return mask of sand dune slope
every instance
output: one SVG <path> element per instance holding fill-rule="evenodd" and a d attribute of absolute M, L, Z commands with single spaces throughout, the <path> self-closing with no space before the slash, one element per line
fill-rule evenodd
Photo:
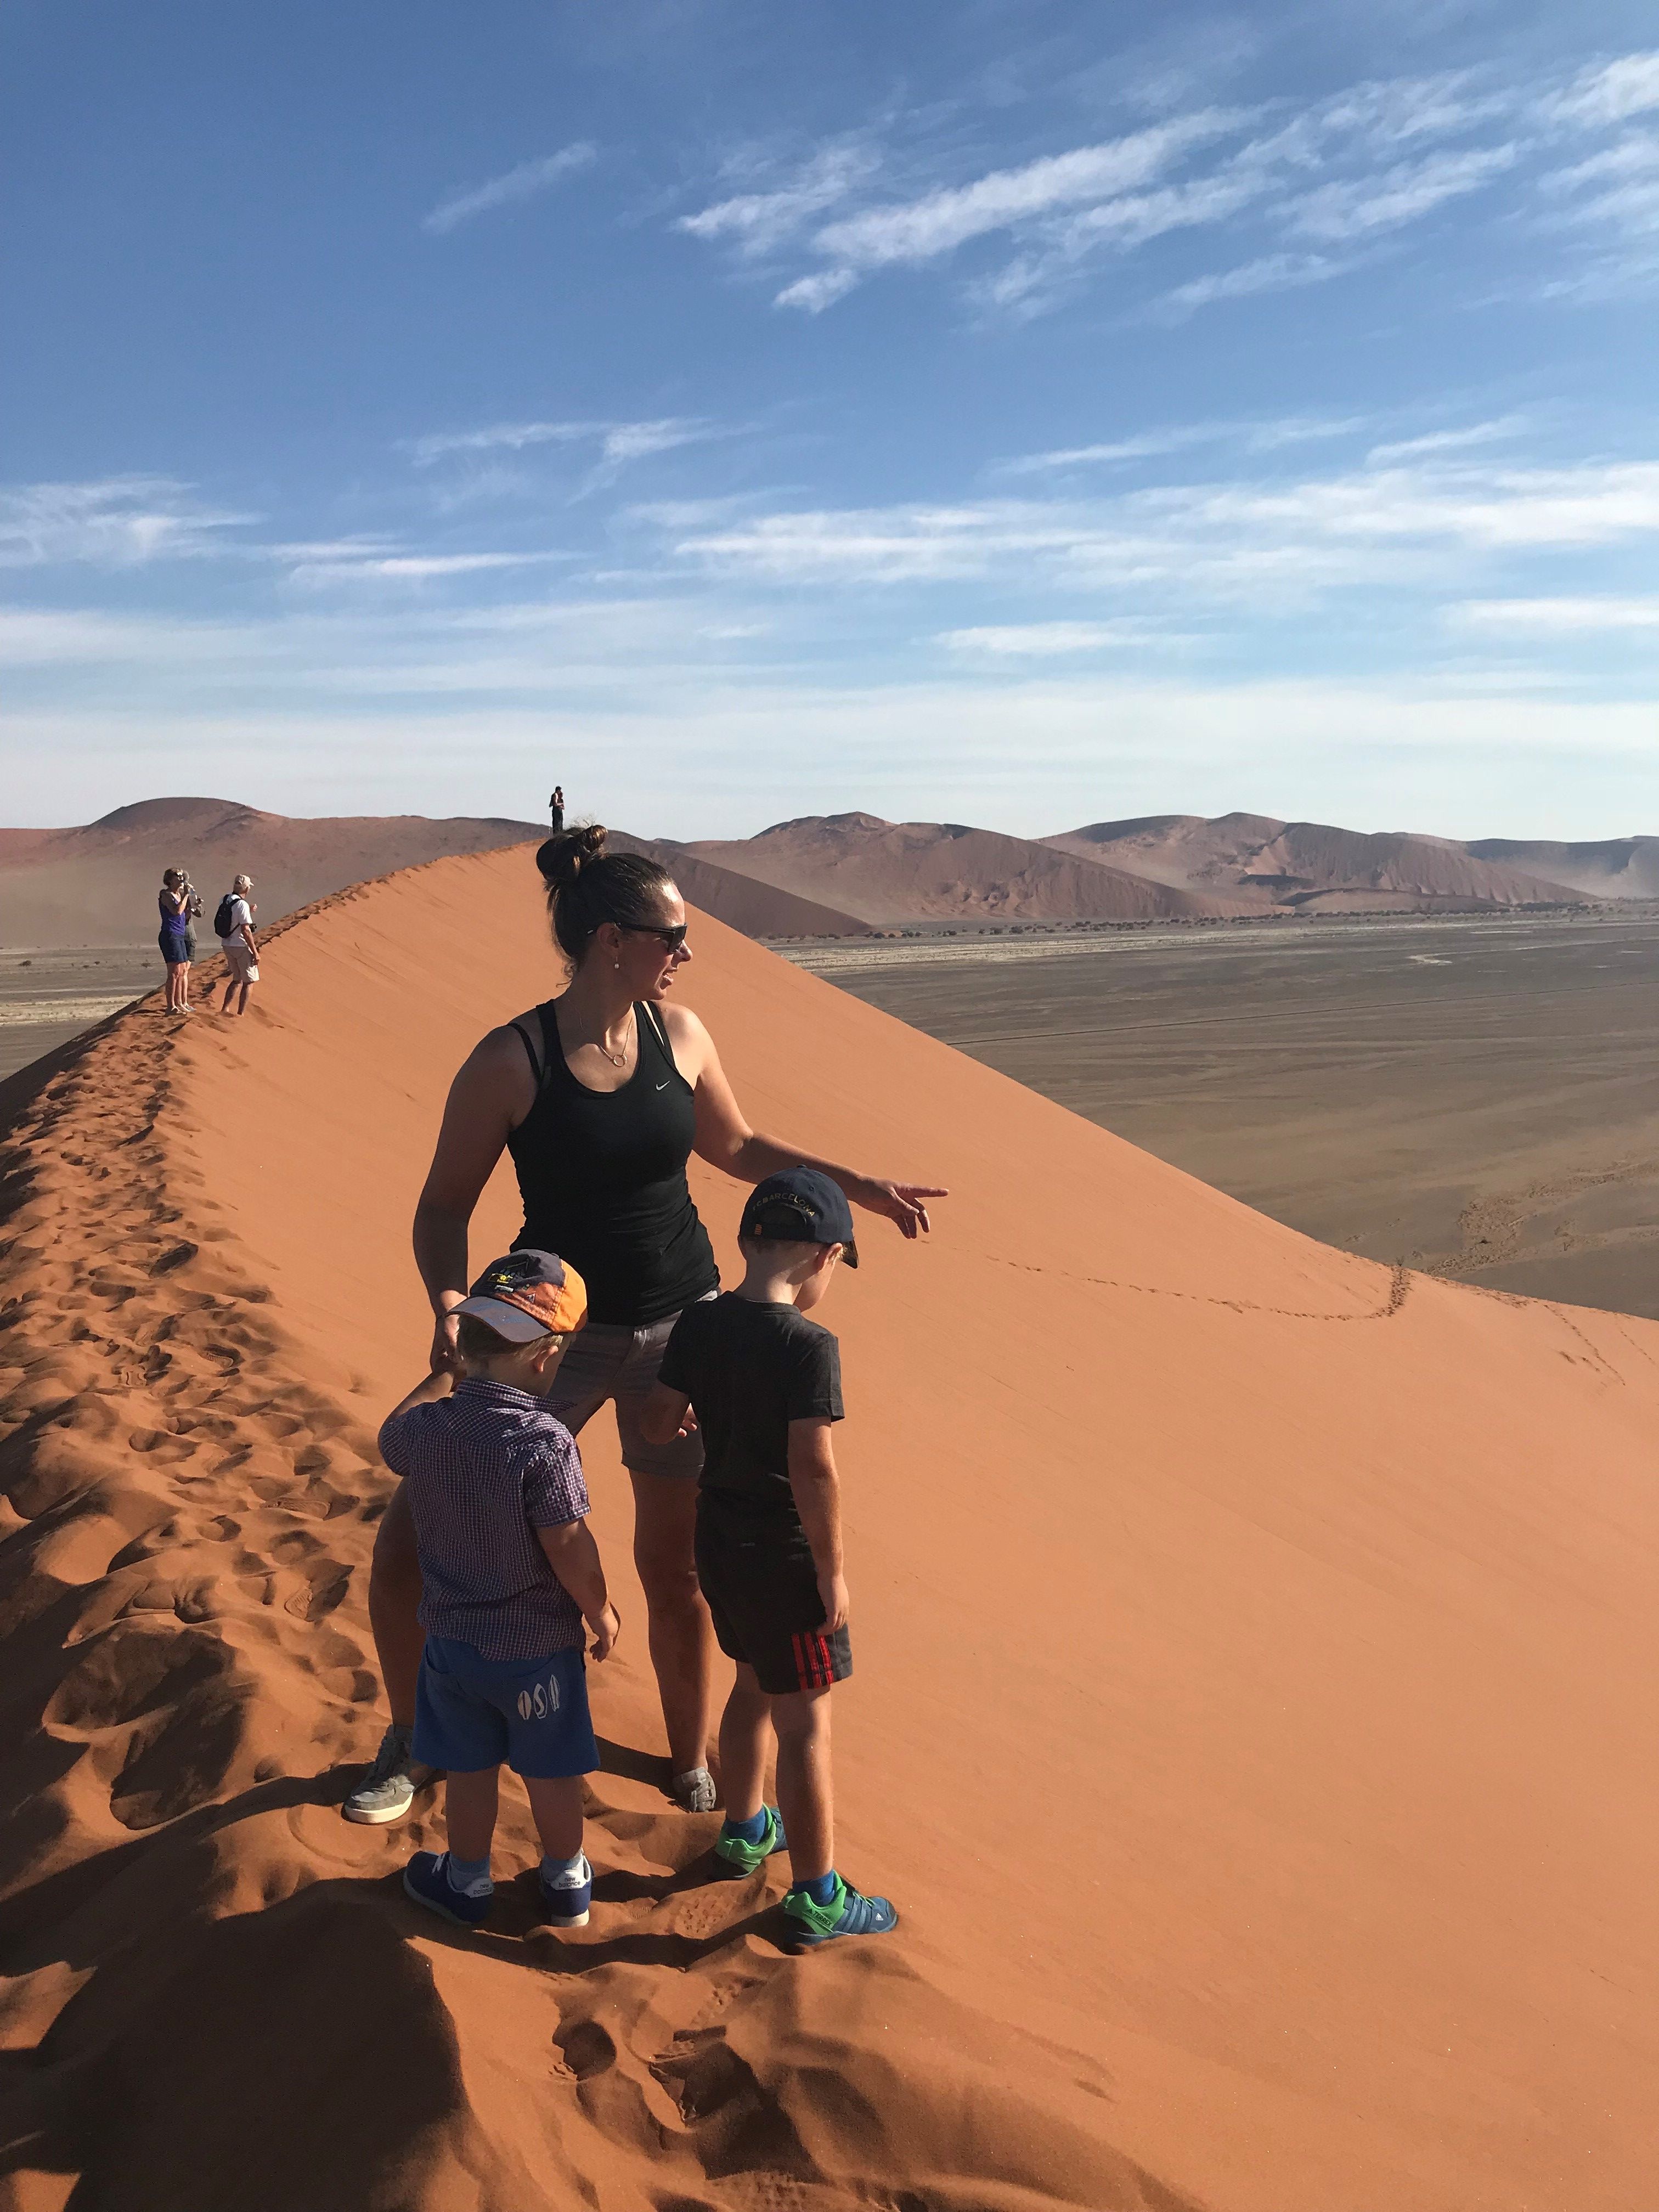
<path fill-rule="evenodd" d="M 852 1411 L 843 1435 L 859 1674 L 836 1701 L 843 1865 L 901 1901 L 902 1936 L 793 1961 L 767 1939 L 777 1881 L 710 1886 L 704 1822 L 666 1810 L 613 1440 L 584 1444 L 626 1631 L 594 1693 L 607 1764 L 592 1792 L 593 1923 L 561 1940 L 514 1882 L 484 1936 L 453 1940 L 403 1902 L 395 1879 L 410 1844 L 442 1834 L 429 1800 L 401 1832 L 348 1828 L 335 1804 L 380 1725 L 363 1598 L 367 1554 L 386 1492 L 373 1426 L 422 1363 L 423 1316 L 405 1224 L 449 1072 L 478 1030 L 554 987 L 529 856 L 508 852 L 443 862 L 336 898 L 276 939 L 258 1012 L 236 1030 L 125 1015 L 7 1109 L 0 1578 L 2 2169 L 17 2212 L 433 2208 L 1032 2212 L 1045 2205 L 1219 2212 L 1513 2212 L 1522 2205 L 1627 2212 L 1659 2197 L 1650 2117 L 1659 1978 L 1653 1628 L 1659 1591 L 1659 1327 L 1428 1283 L 1310 1243 L 720 929 L 701 923 L 686 982 L 754 1119 L 860 1163 L 953 1186 L 927 1249 L 873 1229 L 836 1300 Z M 464 921 L 483 898 L 514 925 L 481 981 Z M 700 1170 L 698 1192 L 727 1261 L 738 1194 Z M 474 1249 L 507 1241 L 514 1208 L 497 1179 Z M 501 1842 L 522 1870 L 535 1855 L 516 1796 Z"/>

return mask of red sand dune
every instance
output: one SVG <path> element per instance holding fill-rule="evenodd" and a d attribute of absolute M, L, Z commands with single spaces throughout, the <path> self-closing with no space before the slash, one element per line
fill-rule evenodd
<path fill-rule="evenodd" d="M 1444 910 L 1449 908 L 1561 903 L 1576 898 L 1571 877 L 1547 880 L 1549 872 L 1522 859 L 1512 866 L 1495 845 L 1472 847 L 1443 839 L 1406 833 L 1364 834 L 1326 825 L 1235 813 L 1212 819 L 1176 814 L 1094 823 L 1042 841 L 1054 850 L 1094 860 L 1162 884 L 1247 901 L 1259 912 L 1282 907 L 1315 911 Z M 1517 854 L 1570 849 L 1539 847 L 1514 849 Z"/>
<path fill-rule="evenodd" d="M 783 822 L 750 839 L 660 847 L 666 858 L 687 851 L 695 857 L 836 908 L 877 926 L 926 921 L 979 927 L 988 922 L 1136 920 L 1219 915 L 1248 911 L 1248 902 L 1155 885 L 1139 877 L 1102 866 L 1091 853 L 1085 866 L 1043 845 L 967 825 L 925 823 L 891 823 L 868 813 L 850 812 Z"/>
<path fill-rule="evenodd" d="M 1544 876 L 1596 898 L 1652 900 L 1659 897 L 1659 837 L 1638 836 L 1610 840 L 1571 843 L 1541 841 L 1484 840 L 1473 842 L 1466 848 L 1473 856 Z"/>
<path fill-rule="evenodd" d="M 518 844 L 547 834 L 535 823 L 497 818 L 282 817 L 230 801 L 208 798 L 164 798 L 124 806 L 88 825 L 68 829 L 0 832 L 0 942 L 27 945 L 154 944 L 160 875 L 171 865 L 185 868 L 208 902 L 205 921 L 239 871 L 254 877 L 261 923 L 266 926 L 305 904 L 354 884 L 432 859 Z"/>
<path fill-rule="evenodd" d="M 588 1847 L 601 1875 L 592 1927 L 564 1941 L 538 1929 L 520 1882 L 481 1938 L 451 1936 L 402 1900 L 397 1869 L 443 1826 L 429 1798 L 404 1831 L 349 1828 L 335 1804 L 381 1725 L 364 1604 L 365 1562 L 388 1484 L 372 1449 L 378 1418 L 420 1368 L 428 1331 L 406 1231 L 447 1078 L 481 1028 L 555 987 L 527 854 L 458 859 L 340 896 L 277 936 L 249 1020 L 167 1028 L 150 1004 L 9 1089 L 3 1359 L 0 1934 L 9 2206 L 119 2212 L 548 2212 L 581 2202 L 614 2212 L 854 2211 L 1632 2212 L 1659 2201 L 1651 2089 L 1659 2060 L 1657 1327 L 1395 1274 L 1283 1229 L 718 927 L 699 921 L 684 994 L 708 1019 L 752 1118 L 852 1161 L 952 1186 L 925 1247 L 874 1226 L 826 1313 L 843 1338 L 850 1417 L 842 1435 L 859 1672 L 836 1699 L 842 1863 L 902 1906 L 897 1937 L 787 1960 L 765 1935 L 778 1881 L 707 1884 L 712 1822 L 676 1815 L 652 1784 L 659 1744 L 613 1441 L 596 1429 L 585 1446 L 625 1638 L 594 1691 L 609 1771 L 596 1778 Z M 696 1188 L 729 1263 L 738 1191 L 699 1170 Z M 499 1177 L 477 1224 L 476 1257 L 508 1240 L 515 1211 Z M 469 921 L 483 902 L 504 924 L 482 980 Z M 501 1840 L 520 1869 L 535 1855 L 516 1792 Z"/>

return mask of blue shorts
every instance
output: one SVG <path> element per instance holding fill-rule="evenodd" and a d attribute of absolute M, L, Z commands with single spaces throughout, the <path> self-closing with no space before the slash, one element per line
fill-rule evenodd
<path fill-rule="evenodd" d="M 465 1642 L 428 1634 L 421 1661 L 413 1741 L 414 1758 L 425 1764 L 459 1774 L 495 1768 L 506 1763 L 524 1779 L 564 1778 L 595 1771 L 600 1764 L 589 1712 L 583 1649 L 576 1646 L 531 1660 L 489 1661 Z"/>

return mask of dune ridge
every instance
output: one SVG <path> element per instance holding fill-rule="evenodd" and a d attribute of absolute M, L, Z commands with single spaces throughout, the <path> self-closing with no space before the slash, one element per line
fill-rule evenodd
<path fill-rule="evenodd" d="M 770 1882 L 706 1884 L 712 1827 L 667 1810 L 612 1438 L 583 1440 L 625 1642 L 594 1689 L 607 1765 L 592 1793 L 597 1910 L 583 1940 L 540 1931 L 521 1881 L 478 1941 L 438 1933 L 397 1893 L 395 1869 L 442 1825 L 428 1798 L 402 1831 L 349 1829 L 336 1803 L 381 1724 L 363 1601 L 368 1548 L 387 1491 L 372 1430 L 419 1366 L 427 1329 L 406 1225 L 447 1076 L 480 1028 L 556 987 L 527 854 L 443 860 L 331 899 L 276 936 L 258 1012 L 237 1028 L 166 1030 L 146 1005 L 3 1091 L 7 1301 L 0 1316 L 0 1619 L 6 1758 L 0 1809 L 0 2091 L 18 2212 L 85 2200 L 112 2208 L 541 2207 L 1003 2212 L 1064 2204 L 1146 2212 L 1510 2212 L 1528 2201 L 1629 2212 L 1656 2179 L 1647 2114 L 1659 1969 L 1652 1737 L 1659 1327 L 1435 1284 L 1315 1246 L 699 918 L 687 982 L 753 1119 L 862 1164 L 951 1182 L 932 1247 L 872 1234 L 830 1313 L 847 1346 L 848 1515 L 859 1672 L 836 1703 L 842 1863 L 902 1903 L 899 1938 L 793 1961 L 765 1939 Z M 511 925 L 482 989 L 462 921 L 485 898 Z M 726 1262 L 739 1193 L 700 1169 L 695 1188 Z M 508 1241 L 516 1209 L 498 1175 L 475 1226 L 475 1255 Z M 534 1865 L 526 1810 L 509 1792 L 502 1857 Z"/>

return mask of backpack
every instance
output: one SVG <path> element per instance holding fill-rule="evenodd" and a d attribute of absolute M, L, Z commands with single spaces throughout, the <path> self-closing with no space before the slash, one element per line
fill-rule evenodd
<path fill-rule="evenodd" d="M 233 909 L 235 894 L 228 892 L 222 899 L 216 910 L 214 923 L 215 933 L 222 941 L 231 934 L 233 928 Z"/>

